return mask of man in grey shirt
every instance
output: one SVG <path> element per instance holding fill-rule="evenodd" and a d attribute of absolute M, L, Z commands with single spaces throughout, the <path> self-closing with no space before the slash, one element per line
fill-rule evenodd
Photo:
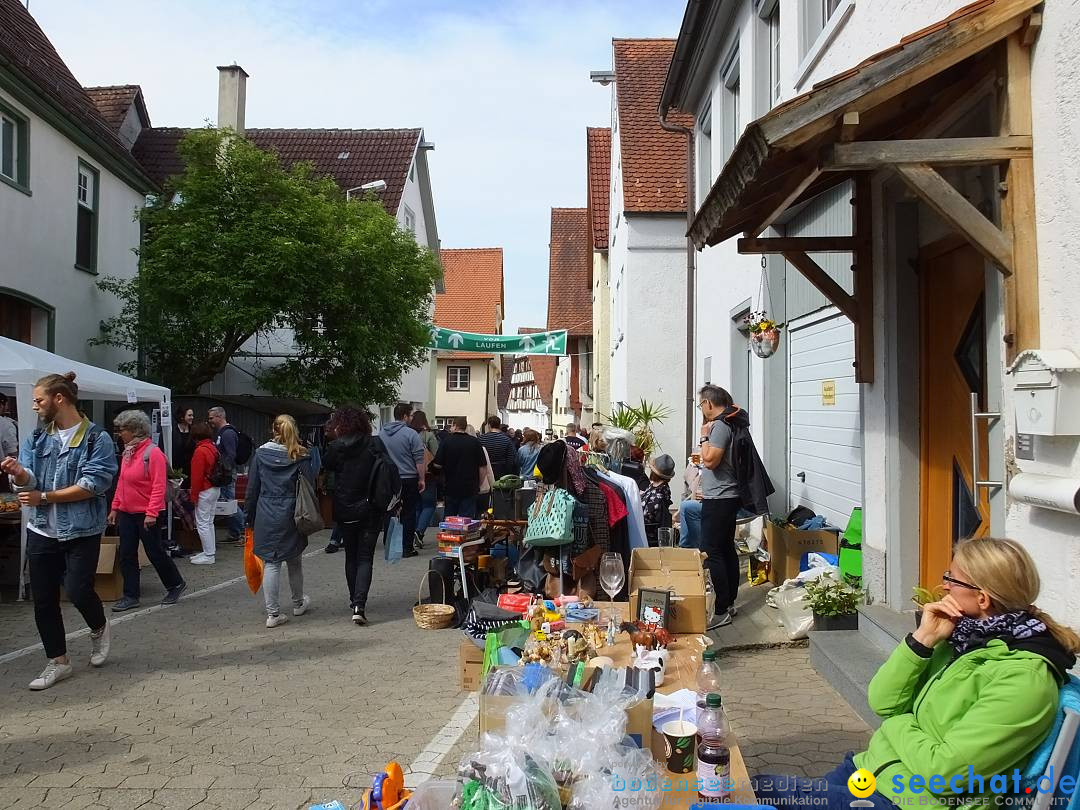
<path fill-rule="evenodd" d="M 706 553 L 705 566 L 710 574 L 716 596 L 716 619 L 709 629 L 730 624 L 735 614 L 735 604 L 740 578 L 739 558 L 735 545 L 736 518 L 741 504 L 735 471 L 731 461 L 731 447 L 732 431 L 722 418 L 727 410 L 733 407 L 732 397 L 725 389 L 712 385 L 706 385 L 699 391 L 699 407 L 704 415 L 699 442 L 703 468 L 701 478 L 703 496 L 700 549 Z"/>

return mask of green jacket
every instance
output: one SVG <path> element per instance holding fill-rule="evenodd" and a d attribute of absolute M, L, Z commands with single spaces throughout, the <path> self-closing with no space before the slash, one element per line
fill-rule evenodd
<path fill-rule="evenodd" d="M 947 643 L 938 644 L 930 658 L 921 657 L 902 641 L 870 682 L 867 696 L 870 708 L 884 720 L 872 737 L 867 751 L 855 756 L 855 765 L 876 774 L 877 792 L 902 807 L 938 805 L 942 797 L 961 795 L 991 797 L 998 793 L 1013 793 L 1013 769 L 1022 769 L 1029 756 L 1050 731 L 1057 710 L 1059 686 L 1075 659 L 1047 634 L 1008 645 L 999 638 L 957 657 Z M 921 792 L 911 790 L 910 777 L 921 774 L 926 782 L 939 774 L 943 779 Z M 1008 776 L 1007 790 L 992 790 L 989 778 L 997 773 Z M 975 775 L 984 775 L 983 791 L 977 778 L 972 780 L 974 790 L 969 792 L 969 765 Z M 959 791 L 949 788 L 953 776 L 961 777 L 954 782 Z M 902 778 L 902 790 L 893 780 Z"/>

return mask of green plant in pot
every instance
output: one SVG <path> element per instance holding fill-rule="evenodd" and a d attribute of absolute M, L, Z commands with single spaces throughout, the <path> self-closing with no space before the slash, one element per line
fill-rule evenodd
<path fill-rule="evenodd" d="M 924 606 L 933 602 L 940 601 L 944 596 L 944 589 L 940 584 L 929 588 L 922 586 L 914 586 L 912 600 L 916 606 L 915 621 L 917 629 L 920 625 Z"/>
<path fill-rule="evenodd" d="M 814 615 L 814 630 L 858 630 L 857 606 L 865 602 L 865 592 L 860 588 L 853 587 L 831 574 L 824 574 L 817 581 L 806 583 L 807 602 Z"/>

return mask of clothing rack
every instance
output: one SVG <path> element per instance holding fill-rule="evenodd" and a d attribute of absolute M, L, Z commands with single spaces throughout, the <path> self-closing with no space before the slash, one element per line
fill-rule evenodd
<path fill-rule="evenodd" d="M 581 465 L 599 467 L 603 469 L 610 469 L 611 463 L 610 456 L 606 453 L 582 450 L 579 451 Z"/>

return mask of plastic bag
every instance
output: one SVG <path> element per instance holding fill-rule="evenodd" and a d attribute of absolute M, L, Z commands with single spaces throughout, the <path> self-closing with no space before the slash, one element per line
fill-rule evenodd
<path fill-rule="evenodd" d="M 461 806 L 462 810 L 563 810 L 560 794 L 549 766 L 525 748 L 507 743 L 506 739 L 496 735 L 485 734 L 482 738 L 480 750 L 464 758 L 458 772 L 466 779 Z"/>
<path fill-rule="evenodd" d="M 403 529 L 402 524 L 396 516 L 390 518 L 386 532 L 385 555 L 385 560 L 391 564 L 399 562 L 403 556 Z"/>
<path fill-rule="evenodd" d="M 794 640 L 806 638 L 809 631 L 813 629 L 814 619 L 807 600 L 806 590 L 802 585 L 789 582 L 770 593 L 780 613 L 780 621 L 786 629 L 789 639 Z"/>
<path fill-rule="evenodd" d="M 244 570 L 249 588 L 253 594 L 257 593 L 261 587 L 264 567 L 263 562 L 253 551 L 253 529 L 249 527 L 245 529 L 244 562 Z"/>
<path fill-rule="evenodd" d="M 460 782 L 445 780 L 429 780 L 418 786 L 413 792 L 408 802 L 408 810 L 444 810 L 451 807 L 454 800 L 461 796 L 462 788 Z"/>

